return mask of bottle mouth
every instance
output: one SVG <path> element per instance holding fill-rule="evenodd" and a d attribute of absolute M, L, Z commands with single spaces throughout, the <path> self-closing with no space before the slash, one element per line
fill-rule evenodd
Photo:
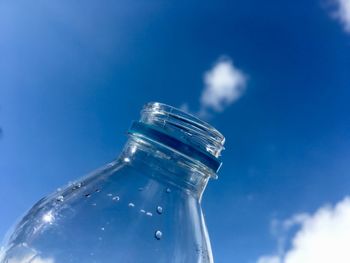
<path fill-rule="evenodd" d="M 137 135 L 148 138 L 173 149 L 188 157 L 200 162 L 205 165 L 216 173 L 221 165 L 220 156 L 224 146 L 225 139 L 223 135 L 211 125 L 190 114 L 179 109 L 168 105 L 156 102 L 145 104 L 141 112 L 141 117 L 139 121 L 133 123 L 129 131 L 130 134 Z"/>

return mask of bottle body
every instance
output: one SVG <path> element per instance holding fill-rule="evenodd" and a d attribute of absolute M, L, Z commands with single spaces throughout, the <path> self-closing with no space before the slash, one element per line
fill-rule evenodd
<path fill-rule="evenodd" d="M 164 169 L 155 169 L 151 166 L 142 164 L 134 160 L 132 156 L 123 155 L 118 160 L 107 165 L 98 171 L 38 202 L 19 223 L 9 241 L 1 262 L 12 263 L 20 263 L 100 262 L 105 263 L 128 262 L 132 263 L 143 262 L 193 262 L 212 263 L 211 251 L 198 194 L 168 179 L 171 175 L 164 174 Z M 156 161 L 145 158 L 143 163 Z M 158 160 L 158 167 L 162 166 L 162 160 Z"/>

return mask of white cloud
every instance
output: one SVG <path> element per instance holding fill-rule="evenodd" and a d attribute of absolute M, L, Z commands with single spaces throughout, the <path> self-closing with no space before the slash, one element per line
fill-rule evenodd
<path fill-rule="evenodd" d="M 344 25 L 344 29 L 348 32 L 350 33 L 350 0 L 335 0 L 337 5 L 337 11 L 335 15 L 342 23 Z"/>
<path fill-rule="evenodd" d="M 312 215 L 308 214 L 299 214 L 281 223 L 281 230 L 278 238 L 285 239 L 285 234 L 292 226 L 299 226 L 299 230 L 291 239 L 291 248 L 284 252 L 284 248 L 275 255 L 264 255 L 257 260 L 257 263 L 345 263 L 350 263 L 350 251 L 349 247 L 350 241 L 350 198 L 348 197 L 334 206 L 326 206 L 322 207 Z"/>
<path fill-rule="evenodd" d="M 245 89 L 246 85 L 246 77 L 242 71 L 235 67 L 231 60 L 227 58 L 222 58 L 215 64 L 211 70 L 205 73 L 204 78 L 204 82 L 205 86 L 200 100 L 201 104 L 201 112 L 211 109 L 218 112 L 224 110 L 225 107 L 230 104 L 237 100 L 242 94 Z"/>

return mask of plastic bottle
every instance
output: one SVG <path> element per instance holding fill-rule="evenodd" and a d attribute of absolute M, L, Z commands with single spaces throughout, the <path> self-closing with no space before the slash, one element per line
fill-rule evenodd
<path fill-rule="evenodd" d="M 142 109 L 140 121 L 134 122 L 128 132 L 129 138 L 119 158 L 83 178 L 40 200 L 19 222 L 3 247 L 0 256 L 0 263 L 91 263 L 152 263 L 156 262 L 173 263 L 213 263 L 213 257 L 201 206 L 201 197 L 209 179 L 217 177 L 216 173 L 220 166 L 219 154 L 223 148 L 224 137 L 210 125 L 173 107 L 158 103 L 149 103 Z"/>

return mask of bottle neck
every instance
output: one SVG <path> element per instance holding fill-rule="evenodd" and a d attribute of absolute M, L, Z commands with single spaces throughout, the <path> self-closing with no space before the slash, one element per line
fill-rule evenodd
<path fill-rule="evenodd" d="M 205 166 L 186 156 L 158 142 L 150 140 L 147 138 L 142 138 L 131 135 L 128 140 L 120 157 L 120 160 L 126 164 L 142 169 L 142 172 L 148 175 L 172 184 L 195 196 L 200 201 L 209 179 L 216 176 L 212 171 Z"/>

